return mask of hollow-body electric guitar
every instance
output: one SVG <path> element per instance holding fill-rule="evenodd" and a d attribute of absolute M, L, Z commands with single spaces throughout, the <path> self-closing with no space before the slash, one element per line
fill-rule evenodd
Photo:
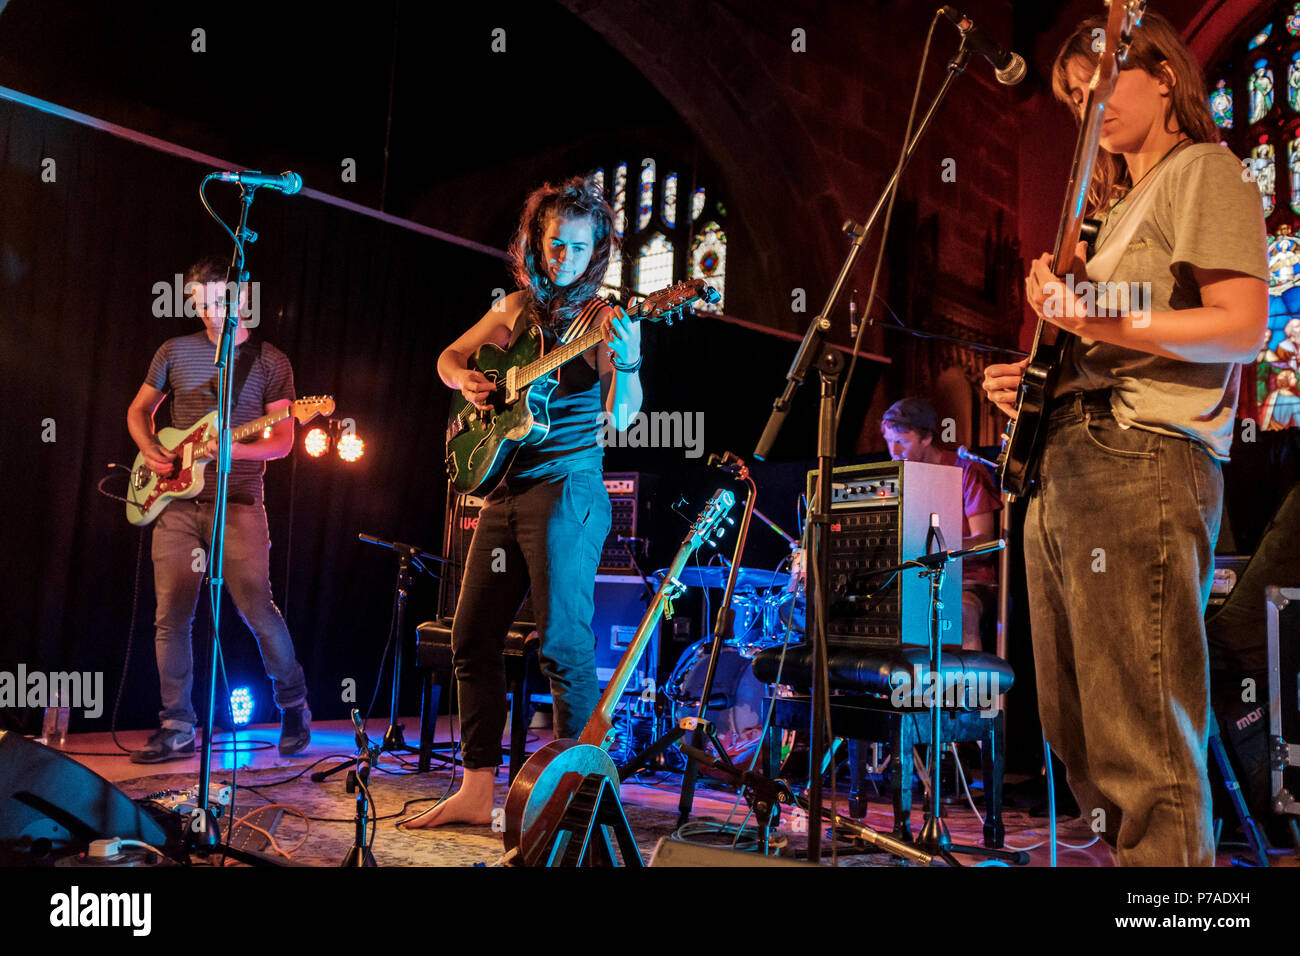
<path fill-rule="evenodd" d="M 559 383 L 558 368 L 605 340 L 598 327 L 544 354 L 543 331 L 533 324 L 508 351 L 489 343 L 479 348 L 469 365 L 496 384 L 489 407 L 481 410 L 457 392 L 452 395 L 448 426 L 446 463 L 449 480 L 455 492 L 484 494 L 494 488 L 522 445 L 541 443 L 550 429 L 549 399 Z M 673 321 L 684 307 L 698 300 L 715 303 L 721 296 L 703 280 L 688 280 L 647 296 L 627 315 L 635 321 Z"/>
<path fill-rule="evenodd" d="M 204 448 L 209 440 L 216 437 L 216 410 L 186 428 L 164 428 L 158 434 L 159 445 L 177 454 L 171 474 L 161 475 L 148 468 L 143 453 L 137 454 L 127 489 L 126 516 L 133 525 L 142 526 L 151 523 L 173 499 L 194 498 L 205 486 L 204 470 L 213 459 L 203 457 Z M 232 442 L 250 438 L 292 415 L 299 423 L 306 423 L 319 414 L 328 416 L 334 412 L 334 401 L 330 396 L 302 398 L 281 409 L 231 430 Z"/>
<path fill-rule="evenodd" d="M 1097 156 L 1106 104 L 1113 93 L 1120 69 L 1126 58 L 1133 31 L 1138 28 L 1147 0 L 1109 0 L 1108 21 L 1102 50 L 1088 90 L 1051 265 L 1053 275 L 1064 276 L 1069 270 L 1083 226 L 1087 194 Z M 1076 337 L 1039 317 L 1030 356 L 1018 390 L 1016 416 L 1008 424 L 998 462 L 998 479 L 1003 490 L 1014 497 L 1030 493 L 1036 484 L 1046 432 L 1046 406 L 1054 390 L 1065 348 Z"/>
<path fill-rule="evenodd" d="M 736 502 L 733 493 L 721 488 L 715 492 L 692 525 L 588 723 L 577 740 L 556 739 L 533 754 L 521 768 L 510 788 L 505 807 L 505 843 L 507 850 L 518 849 L 525 864 L 537 863 L 535 850 L 553 830 L 574 793 L 588 775 L 597 774 L 607 777 L 616 792 L 619 785 L 618 769 L 606 751 L 610 743 L 613 714 L 661 616 L 670 611 L 672 600 L 684 589 L 678 580 L 692 554 L 719 528 Z"/>

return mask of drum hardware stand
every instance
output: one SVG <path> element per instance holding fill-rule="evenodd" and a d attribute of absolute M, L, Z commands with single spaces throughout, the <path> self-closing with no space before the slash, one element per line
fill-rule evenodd
<path fill-rule="evenodd" d="M 438 579 L 436 574 L 421 562 L 426 561 L 445 563 L 445 559 L 431 554 L 413 545 L 380 539 L 366 534 L 358 534 L 358 539 L 366 543 L 385 547 L 397 552 L 399 559 L 394 598 L 395 605 L 394 620 L 395 624 L 393 665 L 391 674 L 390 723 L 376 754 L 386 752 L 419 754 L 420 749 L 406 744 L 403 734 L 403 726 L 399 722 L 399 695 L 406 604 L 412 567 Z M 312 782 L 322 782 L 339 771 L 354 765 L 354 759 L 348 759 L 324 771 L 311 774 Z M 435 748 L 434 757 L 454 763 L 454 759 L 437 753 Z"/>
<path fill-rule="evenodd" d="M 370 811 L 369 788 L 370 771 L 380 752 L 380 747 L 370 742 L 362 726 L 360 711 L 353 707 L 351 714 L 357 745 L 357 754 L 353 760 L 354 768 L 348 771 L 346 785 L 347 793 L 357 793 L 354 843 L 348 852 L 341 866 L 346 868 L 373 867 L 377 865 L 371 850 L 367 832 Z"/>
<path fill-rule="evenodd" d="M 842 229 L 852 237 L 850 249 L 821 312 L 812 318 L 786 377 L 786 385 L 773 404 L 772 412 L 753 454 L 760 461 L 769 457 L 790 409 L 796 391 L 816 368 L 820 378 L 817 449 L 818 467 L 818 492 L 809 518 L 811 543 L 809 561 L 815 584 L 816 621 L 808 631 L 812 651 L 811 750 L 810 766 L 819 766 L 824 755 L 828 702 L 826 651 L 830 600 L 829 548 L 832 472 L 836 455 L 837 405 L 840 377 L 844 364 L 843 353 L 827 340 L 832 326 L 831 317 L 879 214 L 894 193 L 905 167 L 954 81 L 962 73 L 969 58 L 966 33 L 962 34 L 961 44 L 947 65 L 947 74 L 910 141 L 906 141 L 898 161 L 865 225 L 848 219 Z M 809 855 L 814 862 L 820 861 L 822 781 L 819 774 L 810 782 Z M 874 278 L 868 301 L 876 293 Z"/>
<path fill-rule="evenodd" d="M 626 780 L 688 734 L 692 734 L 691 747 L 698 753 L 704 742 L 705 727 L 711 728 L 712 724 L 705 719 L 711 698 L 718 662 L 724 642 L 732 637 L 734 614 L 732 605 L 736 581 L 741 566 L 750 520 L 757 500 L 757 488 L 743 460 L 728 451 L 721 456 L 711 455 L 708 462 L 748 485 L 749 490 L 723 597 L 715 622 L 714 635 L 705 677 L 700 694 L 699 710 L 696 718 L 685 718 L 667 734 L 654 741 L 619 769 L 620 782 Z M 690 817 L 699 763 L 685 747 L 680 747 L 689 756 L 682 783 L 677 826 L 682 827 Z M 714 743 L 721 754 L 726 752 L 715 738 Z"/>
<path fill-rule="evenodd" d="M 962 866 L 953 853 L 981 856 L 1023 866 L 1029 862 L 1028 853 L 953 843 L 944 818 L 941 790 L 941 714 L 943 681 L 941 627 L 942 610 L 941 587 L 948 563 L 954 559 L 985 554 L 1005 548 L 1005 540 L 999 539 L 972 548 L 952 552 L 943 550 L 891 567 L 871 572 L 872 577 L 896 574 L 914 568 L 929 579 L 931 609 L 929 635 L 929 675 L 933 683 L 929 694 L 930 744 L 930 799 L 927 805 L 924 824 L 913 845 L 927 854 L 944 859 L 951 866 Z M 941 547 L 943 536 L 937 535 Z"/>

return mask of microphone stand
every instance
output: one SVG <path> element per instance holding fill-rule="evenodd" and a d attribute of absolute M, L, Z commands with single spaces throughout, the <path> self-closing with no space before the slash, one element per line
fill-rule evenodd
<path fill-rule="evenodd" d="M 958 49 L 949 62 L 945 78 L 893 172 L 865 225 L 847 220 L 842 229 L 854 238 L 822 311 L 812 319 L 788 373 L 786 386 L 773 405 L 773 410 L 753 455 L 758 461 L 768 458 L 790 410 L 794 394 L 815 367 L 820 375 L 817 495 L 809 516 L 811 541 L 809 565 L 815 580 L 816 625 L 811 630 L 813 653 L 811 733 L 808 854 L 813 863 L 821 860 L 822 774 L 828 704 L 826 645 L 830 593 L 829 532 L 831 508 L 831 488 L 836 450 L 836 411 L 839 379 L 843 369 L 843 355 L 826 340 L 835 308 L 879 214 L 893 192 L 911 156 L 957 76 L 963 72 L 970 55 L 964 33 Z"/>
<path fill-rule="evenodd" d="M 953 866 L 961 865 L 952 854 L 959 852 L 1021 865 L 1029 863 L 1028 853 L 1021 851 L 1000 850 L 954 843 L 943 817 L 941 794 L 941 714 L 943 681 L 942 662 L 941 622 L 943 603 L 940 596 L 943 579 L 949 562 L 963 557 L 983 555 L 995 550 L 1005 551 L 1005 541 L 1000 539 L 957 552 L 943 550 L 891 567 L 871 571 L 869 576 L 873 578 L 896 574 L 913 567 L 930 580 L 929 675 L 932 684 L 928 691 L 930 728 L 930 798 L 923 826 L 914 844 L 916 849 L 928 855 L 940 857 Z M 927 539 L 933 539 L 938 532 L 935 527 Z M 942 548 L 942 535 L 937 536 Z"/>
<path fill-rule="evenodd" d="M 349 770 L 346 781 L 346 791 L 357 792 L 354 841 L 341 866 L 346 868 L 369 867 L 377 866 L 367 835 L 371 801 L 368 786 L 372 764 L 378 759 L 380 747 L 371 743 L 364 731 L 359 710 L 353 707 L 351 714 L 357 746 L 357 753 L 351 762 L 356 768 Z"/>
<path fill-rule="evenodd" d="M 390 701 L 390 724 L 376 753 L 386 752 L 419 753 L 419 748 L 411 746 L 404 741 L 403 725 L 399 723 L 399 695 L 406 607 L 412 567 L 438 578 L 435 574 L 421 563 L 426 560 L 444 563 L 446 559 L 433 555 L 415 546 L 401 542 L 384 540 L 359 532 L 358 539 L 363 542 L 388 548 L 396 552 L 399 559 L 394 600 L 394 655 L 391 680 Z M 310 780 L 319 783 L 352 764 L 353 760 L 346 760 L 326 770 L 313 773 Z M 432 754 L 443 760 L 442 754 Z"/>
<path fill-rule="evenodd" d="M 217 663 L 220 634 L 221 594 L 224 582 L 225 527 L 232 451 L 231 416 L 233 401 L 233 359 L 239 316 L 239 292 L 250 279 L 245 267 L 244 243 L 256 241 L 257 235 L 246 226 L 256 187 L 241 184 L 240 213 L 238 226 L 232 235 L 234 247 L 226 281 L 226 310 L 214 360 L 218 373 L 219 394 L 217 412 L 218 452 L 211 545 L 209 559 L 209 587 L 211 626 L 209 665 L 208 698 L 201 754 L 199 793 L 186 833 L 187 846 L 201 853 L 210 853 L 222 843 L 215 813 L 209 809 L 209 792 L 211 772 L 211 746 L 214 718 Z M 238 278 L 237 286 L 229 282 L 232 272 Z M 217 174 L 211 174 L 203 182 L 218 178 Z"/>

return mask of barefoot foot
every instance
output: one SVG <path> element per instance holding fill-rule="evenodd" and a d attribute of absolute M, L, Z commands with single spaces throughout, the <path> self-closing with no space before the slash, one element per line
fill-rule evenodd
<path fill-rule="evenodd" d="M 494 804 L 494 784 L 495 772 L 493 768 L 478 770 L 466 770 L 464 781 L 460 789 L 445 800 L 412 817 L 397 823 L 398 828 L 426 828 L 449 824 L 487 825 L 491 823 Z"/>

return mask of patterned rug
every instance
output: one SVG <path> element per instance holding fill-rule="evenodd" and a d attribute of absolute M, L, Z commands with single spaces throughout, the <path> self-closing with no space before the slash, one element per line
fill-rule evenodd
<path fill-rule="evenodd" d="M 425 830 L 401 830 L 393 824 L 416 813 L 439 800 L 453 780 L 446 769 L 419 775 L 384 766 L 386 772 L 372 772 L 370 790 L 380 820 L 371 847 L 378 866 L 470 866 L 499 864 L 504 856 L 503 837 L 490 826 L 455 825 Z M 311 820 L 288 811 L 282 815 L 273 835 L 280 848 L 291 852 L 292 863 L 313 866 L 339 866 L 354 843 L 356 796 L 345 791 L 345 771 L 317 784 L 306 768 L 294 767 L 239 771 L 236 819 L 271 804 L 291 806 Z M 658 840 L 675 832 L 681 776 L 666 774 L 623 784 L 620 794 L 628 820 L 644 861 L 649 862 Z M 697 790 L 688 836 L 691 842 L 730 847 L 734 838 L 715 831 L 737 802 L 737 796 L 706 781 Z M 119 781 L 117 785 L 133 799 L 166 790 L 194 786 L 193 773 L 172 773 Z M 792 831 L 788 819 L 773 840 L 786 843 L 783 856 L 806 848 L 806 836 Z M 842 858 L 844 865 L 896 865 L 893 859 L 883 854 Z M 504 768 L 496 784 L 497 806 L 504 807 L 508 790 Z M 747 808 L 742 800 L 730 819 L 732 826 L 744 820 Z M 214 772 L 213 782 L 229 785 L 229 770 Z M 251 837 L 240 825 L 235 837 Z M 332 759 L 310 770 L 322 769 L 335 763 Z M 273 855 L 274 850 L 253 844 L 254 848 Z"/>

